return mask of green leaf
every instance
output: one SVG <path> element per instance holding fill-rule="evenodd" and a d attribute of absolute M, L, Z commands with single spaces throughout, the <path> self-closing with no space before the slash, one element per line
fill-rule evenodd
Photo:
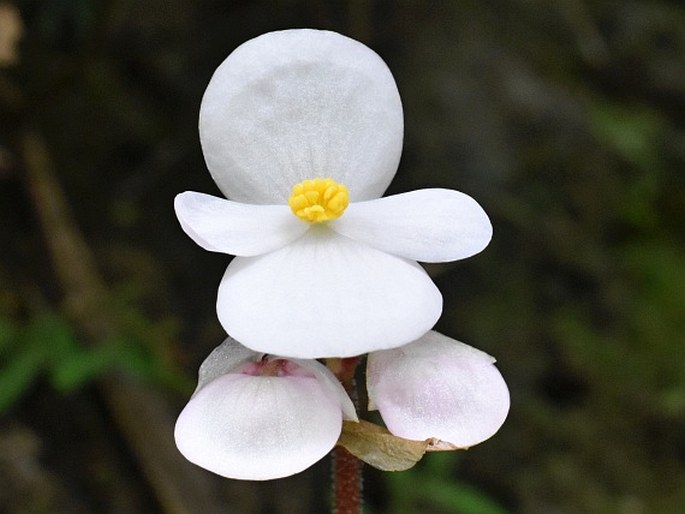
<path fill-rule="evenodd" d="M 5 320 L 0 320 L 0 356 L 7 354 L 17 343 L 19 338 L 18 337 L 17 331 L 13 325 Z"/>
<path fill-rule="evenodd" d="M 464 484 L 451 482 L 439 482 L 427 480 L 421 486 L 421 492 L 424 497 L 437 506 L 441 506 L 450 512 L 457 512 L 461 514 L 507 514 L 506 510 L 494 501 L 478 490 Z"/>
<path fill-rule="evenodd" d="M 655 144 L 663 130 L 663 123 L 657 112 L 646 107 L 638 105 L 612 104 L 605 101 L 592 104 L 589 111 L 591 127 L 596 137 L 611 148 L 622 158 L 639 168 L 648 171 L 658 159 L 658 155 L 655 150 Z"/>
<path fill-rule="evenodd" d="M 0 370 L 0 412 L 4 412 L 18 400 L 38 377 L 42 369 L 45 359 L 45 355 L 41 348 L 36 345 L 24 347 L 23 352 L 15 354 Z"/>
<path fill-rule="evenodd" d="M 64 319 L 52 313 L 47 312 L 36 316 L 30 321 L 25 330 L 23 336 L 26 344 L 42 348 L 45 353 L 50 355 L 52 360 L 61 358 L 63 355 L 72 353 L 79 350 L 79 343 L 69 323 Z"/>
<path fill-rule="evenodd" d="M 72 353 L 55 362 L 50 371 L 50 377 L 53 385 L 58 391 L 67 392 L 76 388 L 99 376 L 113 367 L 114 362 L 110 355 L 111 352 L 106 348 L 102 347 L 92 349 L 84 350 Z"/>

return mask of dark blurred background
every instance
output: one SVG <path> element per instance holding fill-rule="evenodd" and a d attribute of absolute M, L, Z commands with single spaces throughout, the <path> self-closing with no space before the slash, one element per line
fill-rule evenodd
<path fill-rule="evenodd" d="M 216 288 L 229 257 L 203 251 L 181 232 L 171 207 L 174 195 L 187 189 L 219 194 L 204 165 L 196 131 L 200 97 L 215 67 L 239 44 L 266 31 L 296 27 L 328 28 L 358 39 L 380 53 L 393 72 L 404 102 L 406 131 L 403 159 L 390 193 L 435 186 L 458 189 L 475 197 L 492 217 L 495 239 L 483 253 L 469 260 L 427 268 L 445 295 L 445 311 L 437 329 L 496 356 L 513 395 L 510 417 L 496 437 L 466 452 L 429 455 L 412 471 L 390 474 L 369 470 L 366 475 L 367 512 L 402 514 L 605 513 L 628 514 L 685 512 L 685 363 L 682 349 L 685 330 L 685 9 L 680 1 L 542 0 L 424 2 L 367 0 L 313 1 L 68 0 L 0 2 L 0 512 L 8 514 L 73 513 L 276 513 L 327 512 L 330 462 L 324 461 L 298 476 L 266 484 L 218 479 L 179 458 L 171 441 L 172 423 L 192 391 L 199 363 L 224 338 L 214 311 Z"/>

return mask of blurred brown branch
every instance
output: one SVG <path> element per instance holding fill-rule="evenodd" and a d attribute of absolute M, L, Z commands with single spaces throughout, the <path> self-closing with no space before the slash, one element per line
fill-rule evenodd
<path fill-rule="evenodd" d="M 22 149 L 27 175 L 27 186 L 49 250 L 57 277 L 64 292 L 66 313 L 89 342 L 95 344 L 115 335 L 119 329 L 114 315 L 108 309 L 108 291 L 99 273 L 90 249 L 76 226 L 62 190 L 56 179 L 46 144 L 38 133 L 27 129 L 22 138 Z M 173 440 L 173 418 L 163 395 L 151 387 L 125 376 L 105 377 L 100 381 L 101 391 L 120 430 L 151 485 L 164 512 L 172 514 L 217 513 L 223 510 L 221 503 L 214 494 L 207 476 L 184 461 L 176 449 Z"/>
<path fill-rule="evenodd" d="M 19 60 L 18 49 L 18 44 L 23 35 L 24 29 L 18 9 L 14 6 L 3 2 L 0 5 L 0 67 L 16 64 Z"/>

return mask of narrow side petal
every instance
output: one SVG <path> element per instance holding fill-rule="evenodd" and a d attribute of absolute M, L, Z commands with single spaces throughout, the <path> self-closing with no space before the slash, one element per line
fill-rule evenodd
<path fill-rule="evenodd" d="M 492 226 L 486 213 L 472 197 L 458 191 L 443 189 L 424 189 L 373 200 L 351 204 L 343 216 L 331 223 L 331 227 L 339 233 L 392 254 L 423 262 L 446 262 L 469 257 L 483 250 L 488 244 L 492 235 Z"/>
<path fill-rule="evenodd" d="M 220 283 L 217 306 L 219 320 L 230 335 L 255 351 L 298 358 L 347 357 L 404 344 L 419 337 L 432 327 L 441 314 L 442 304 L 441 294 L 423 269 L 414 262 L 382 252 L 337 234 L 325 227 L 313 227 L 301 238 L 286 247 L 259 257 L 233 259 Z"/>
<path fill-rule="evenodd" d="M 232 52 L 215 72 L 202 99 L 199 127 L 203 151 L 209 169 L 218 186 L 228 198 L 249 203 L 286 203 L 293 185 L 306 179 L 330 177 L 348 187 L 352 200 L 363 200 L 380 196 L 395 175 L 401 152 L 403 133 L 403 122 L 401 101 L 392 75 L 380 57 L 361 43 L 333 32 L 307 29 L 298 29 L 267 33 L 245 43 Z"/>
<path fill-rule="evenodd" d="M 281 247 L 301 236 L 308 229 L 308 225 L 295 218 L 287 205 L 254 205 L 235 202 L 205 194 L 188 191 L 177 195 L 174 204 L 177 217 L 183 229 L 195 242 L 206 250 L 240 256 L 253 256 L 268 252 Z"/>
<path fill-rule="evenodd" d="M 259 360 L 262 354 L 251 350 L 229 337 L 220 345 L 215 348 L 203 362 L 200 367 L 198 375 L 198 384 L 194 394 L 220 376 L 230 373 L 250 361 L 255 361 Z"/>
<path fill-rule="evenodd" d="M 324 390 L 332 400 L 340 404 L 343 415 L 343 419 L 358 422 L 358 417 L 353 403 L 351 399 L 340 382 L 328 368 L 316 360 L 304 359 L 292 359 L 292 361 L 313 373 L 318 380 Z"/>
<path fill-rule="evenodd" d="M 395 435 L 409 439 L 422 440 L 435 437 L 461 448 L 466 448 L 484 441 L 496 433 L 506 418 L 510 404 L 509 391 L 500 373 L 494 365 L 494 359 L 483 352 L 435 332 L 431 331 L 419 340 L 400 348 L 369 354 L 367 373 L 367 386 L 371 408 L 378 409 L 389 430 Z"/>
<path fill-rule="evenodd" d="M 300 472 L 324 457 L 334 446 L 341 432 L 342 420 L 340 407 L 329 399 L 314 377 L 263 377 L 235 374 L 220 376 L 201 389 L 189 402 L 180 414 L 175 427 L 175 438 L 178 449 L 188 460 L 210 471 L 228 478 L 252 480 L 264 480 L 280 478 Z"/>

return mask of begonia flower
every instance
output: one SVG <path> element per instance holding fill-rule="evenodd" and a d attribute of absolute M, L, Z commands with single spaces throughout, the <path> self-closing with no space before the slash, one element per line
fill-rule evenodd
<path fill-rule="evenodd" d="M 200 368 L 198 386 L 177 420 L 174 434 L 177 447 L 188 460 L 208 470 L 227 478 L 257 480 L 277 479 L 300 472 L 324 457 L 335 445 L 341 432 L 343 419 L 358 421 L 353 404 L 338 380 L 325 366 L 314 360 L 285 359 L 256 353 L 229 338 L 208 356 Z"/>
<path fill-rule="evenodd" d="M 370 410 L 378 410 L 389 431 L 396 436 L 414 440 L 424 440 L 435 438 L 456 448 L 467 448 L 483 441 L 495 434 L 504 422 L 509 411 L 510 401 L 509 391 L 500 373 L 494 365 L 495 359 L 484 352 L 431 330 L 418 340 L 402 347 L 371 353 L 368 358 L 367 369 L 367 386 Z"/>
<path fill-rule="evenodd" d="M 403 131 L 402 105 L 392 74 L 379 56 L 361 43 L 329 31 L 302 29 L 268 33 L 240 45 L 215 71 L 202 100 L 199 125 L 203 152 L 211 175 L 228 200 L 190 191 L 179 194 L 174 205 L 183 229 L 204 249 L 235 255 L 221 281 L 217 301 L 217 315 L 227 333 L 255 351 L 301 358 L 347 357 L 405 344 L 420 337 L 434 325 L 442 312 L 442 296 L 418 262 L 443 262 L 466 258 L 482 250 L 491 239 L 492 227 L 483 209 L 468 195 L 447 189 L 426 189 L 380 198 L 397 170 L 402 147 Z"/>

